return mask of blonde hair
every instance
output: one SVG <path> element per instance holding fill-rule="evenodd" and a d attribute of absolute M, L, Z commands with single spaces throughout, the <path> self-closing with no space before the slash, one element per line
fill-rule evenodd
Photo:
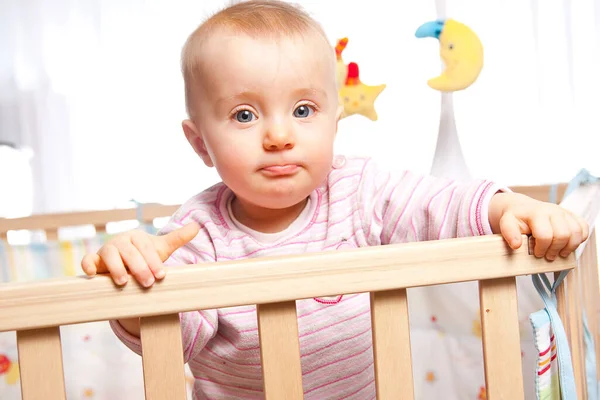
<path fill-rule="evenodd" d="M 258 37 L 275 38 L 287 36 L 302 35 L 308 32 L 316 33 L 320 37 L 329 45 L 327 37 L 320 24 L 298 6 L 279 0 L 249 0 L 236 3 L 225 8 L 213 15 L 198 27 L 188 38 L 182 50 L 181 67 L 184 80 L 186 109 L 189 116 L 193 117 L 191 113 L 193 100 L 191 88 L 195 80 L 195 73 L 198 69 L 201 60 L 199 55 L 202 42 L 218 29 L 228 29 L 238 33 L 242 33 L 254 38 Z M 332 47 L 332 60 L 335 55 Z"/>

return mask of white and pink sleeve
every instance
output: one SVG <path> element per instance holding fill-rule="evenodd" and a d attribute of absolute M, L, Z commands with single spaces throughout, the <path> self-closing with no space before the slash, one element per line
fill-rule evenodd
<path fill-rule="evenodd" d="M 432 240 L 493 234 L 488 217 L 488 206 L 493 194 L 507 189 L 486 180 L 479 180 L 466 183 L 444 178 L 439 178 L 407 171 L 393 172 L 379 169 L 373 161 L 368 161 L 363 173 L 360 193 L 363 210 L 363 225 L 368 241 L 372 245 Z"/>

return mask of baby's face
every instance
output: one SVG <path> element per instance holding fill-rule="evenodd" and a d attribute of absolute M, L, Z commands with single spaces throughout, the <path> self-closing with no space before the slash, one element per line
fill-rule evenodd
<path fill-rule="evenodd" d="M 239 198 L 257 206 L 272 209 L 281 209 L 299 203 L 325 179 L 331 167 L 334 141 L 340 112 L 336 88 L 333 52 L 324 39 L 307 35 L 302 38 L 282 38 L 276 41 L 267 39 L 255 39 L 242 34 L 224 34 L 215 34 L 204 44 L 196 94 L 195 122 L 212 162 L 223 180 Z"/>

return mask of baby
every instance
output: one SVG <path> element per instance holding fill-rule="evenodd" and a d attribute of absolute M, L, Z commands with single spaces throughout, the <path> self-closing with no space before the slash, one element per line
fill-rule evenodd
<path fill-rule="evenodd" d="M 181 123 L 188 142 L 208 167 L 215 167 L 223 181 L 187 200 L 156 237 L 139 231 L 121 234 L 82 260 L 83 270 L 89 275 L 108 272 L 119 286 L 127 283 L 129 274 L 147 288 L 167 274 L 164 266 L 203 263 L 266 256 L 274 256 L 497 233 L 501 233 L 512 248 L 521 246 L 521 233 L 535 236 L 535 256 L 551 260 L 569 255 L 588 237 L 588 227 L 582 219 L 558 206 L 512 193 L 486 180 L 465 184 L 407 172 L 388 172 L 368 158 L 334 157 L 333 150 L 341 110 L 337 95 L 334 52 L 321 27 L 303 11 L 284 2 L 259 0 L 240 3 L 216 13 L 191 34 L 183 49 L 182 63 L 188 119 Z M 333 298 L 319 298 L 297 301 L 297 307 L 304 390 L 306 399 L 371 399 L 375 394 L 369 300 L 369 294 L 356 294 Z M 181 321 L 184 357 L 195 377 L 195 399 L 262 398 L 262 378 L 255 306 L 181 313 Z M 111 321 L 112 329 L 125 345 L 140 355 L 139 319 Z"/>

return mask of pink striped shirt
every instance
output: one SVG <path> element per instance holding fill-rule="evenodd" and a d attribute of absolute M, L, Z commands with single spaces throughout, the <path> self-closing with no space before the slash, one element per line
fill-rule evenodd
<path fill-rule="evenodd" d="M 488 181 L 477 181 L 466 184 L 405 172 L 395 173 L 380 169 L 370 159 L 337 157 L 326 181 L 311 194 L 307 205 L 300 217 L 283 232 L 272 234 L 255 232 L 236 221 L 229 210 L 233 194 L 222 182 L 189 199 L 174 215 L 161 232 L 168 232 L 193 220 L 202 226 L 201 232 L 193 241 L 173 254 L 166 264 L 177 265 L 299 253 L 325 251 L 385 244 L 491 234 L 487 210 L 490 198 L 501 188 Z M 352 294 L 338 298 L 297 300 L 298 324 L 305 399 L 375 399 L 369 294 Z M 194 399 L 263 399 L 263 393 L 256 310 L 253 305 L 232 308 L 181 313 L 181 320 L 184 356 L 195 378 Z M 118 323 L 112 322 L 111 326 L 124 344 L 141 355 L 140 340 L 126 333 Z"/>

